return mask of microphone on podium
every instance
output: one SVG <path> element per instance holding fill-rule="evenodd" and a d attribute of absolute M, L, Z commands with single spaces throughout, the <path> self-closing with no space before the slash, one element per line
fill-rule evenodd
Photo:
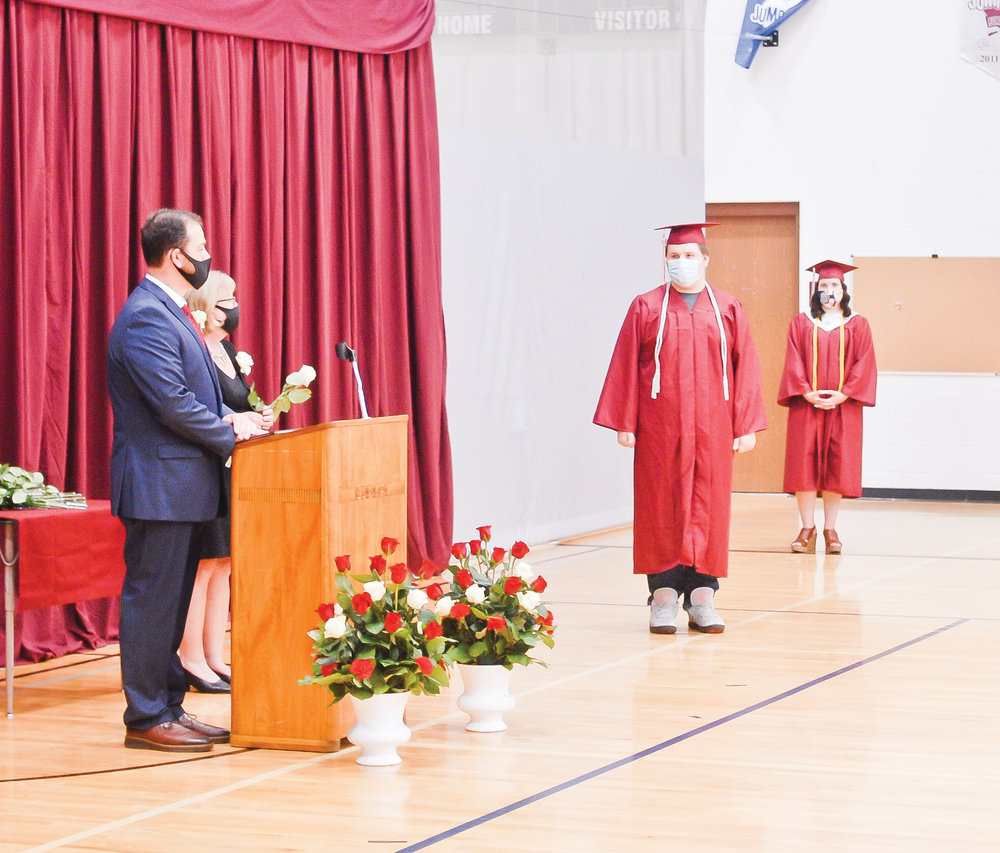
<path fill-rule="evenodd" d="M 336 354 L 339 359 L 347 361 L 352 364 L 357 386 L 358 397 L 361 409 L 362 417 L 366 419 L 370 418 L 366 405 L 361 376 L 359 371 L 356 352 L 345 342 L 336 343 L 335 350 Z"/>

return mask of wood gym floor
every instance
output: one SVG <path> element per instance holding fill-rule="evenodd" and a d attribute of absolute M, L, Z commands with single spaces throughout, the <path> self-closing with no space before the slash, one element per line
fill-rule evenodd
<path fill-rule="evenodd" d="M 218 748 L 202 757 L 123 749 L 117 646 L 17 669 L 15 717 L 0 721 L 0 851 L 128 851 L 463 851 L 896 851 L 1000 850 L 1000 505 L 861 501 L 845 502 L 838 528 L 846 548 L 842 556 L 792 554 L 787 547 L 799 528 L 793 499 L 783 496 L 735 495 L 730 573 L 716 601 L 729 626 L 723 635 L 688 634 L 683 623 L 674 637 L 649 635 L 644 580 L 631 575 L 630 529 L 609 531 L 535 548 L 529 560 L 545 577 L 558 626 L 555 650 L 543 650 L 550 667 L 516 668 L 511 685 L 517 701 L 504 734 L 469 734 L 455 705 L 459 677 L 443 697 L 411 697 L 407 719 L 413 733 L 397 768 L 364 768 L 354 763 L 355 748 L 321 754 Z M 191 694 L 185 708 L 210 723 L 228 724 L 229 697 Z"/>

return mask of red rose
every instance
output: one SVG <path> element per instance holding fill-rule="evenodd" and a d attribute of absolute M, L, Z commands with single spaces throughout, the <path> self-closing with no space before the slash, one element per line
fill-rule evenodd
<path fill-rule="evenodd" d="M 352 596 L 352 606 L 356 613 L 362 616 L 366 615 L 373 602 L 371 595 L 367 592 L 363 592 Z"/>
<path fill-rule="evenodd" d="M 504 592 L 509 595 L 513 595 L 521 591 L 522 585 L 522 581 L 520 578 L 512 576 L 507 578 L 504 585 Z"/>
<path fill-rule="evenodd" d="M 460 619 L 466 616 L 471 612 L 469 605 L 463 602 L 460 602 L 453 605 L 449 614 L 453 618 Z"/>
<path fill-rule="evenodd" d="M 351 664 L 350 669 L 351 673 L 358 679 L 363 681 L 371 677 L 374 672 L 375 665 L 373 660 L 366 658 L 354 660 Z"/>
<path fill-rule="evenodd" d="M 350 571 L 351 566 L 349 554 L 335 557 L 336 566 L 338 571 L 346 573 L 346 572 Z"/>
<path fill-rule="evenodd" d="M 467 569 L 460 569 L 455 573 L 455 578 L 459 586 L 463 589 L 467 589 L 474 584 L 474 579 L 471 572 Z"/>
<path fill-rule="evenodd" d="M 320 604 L 316 611 L 321 620 L 325 622 L 336 615 L 335 604 L 328 603 L 326 604 Z"/>
<path fill-rule="evenodd" d="M 506 618 L 502 615 L 492 615 L 488 618 L 486 626 L 488 630 L 503 630 L 507 625 Z"/>
<path fill-rule="evenodd" d="M 435 601 L 442 597 L 444 593 L 442 586 L 437 582 L 426 587 L 425 591 L 429 599 Z"/>
<path fill-rule="evenodd" d="M 531 589 L 536 592 L 540 593 L 544 592 L 547 587 L 547 582 L 542 576 L 538 576 L 531 584 Z"/>
<path fill-rule="evenodd" d="M 402 616 L 396 612 L 388 612 L 385 618 L 385 628 L 388 633 L 394 633 L 402 627 L 403 621 Z"/>
<path fill-rule="evenodd" d="M 481 539 L 487 541 L 491 538 L 491 524 L 486 526 L 482 526 L 477 528 Z"/>
<path fill-rule="evenodd" d="M 384 571 L 386 567 L 386 561 L 383 555 L 380 554 L 370 557 L 370 568 L 372 572 L 381 575 Z"/>
<path fill-rule="evenodd" d="M 494 563 L 499 563 L 503 562 L 506 553 L 503 548 L 498 547 L 493 549 L 492 555 L 492 559 Z"/>
<path fill-rule="evenodd" d="M 406 579 L 408 575 L 408 571 L 406 565 L 403 563 L 399 563 L 389 567 L 391 581 L 396 584 L 402 584 Z"/>
<path fill-rule="evenodd" d="M 322 664 L 321 667 L 321 673 L 323 677 L 328 676 L 336 672 L 337 668 L 336 664 Z"/>
<path fill-rule="evenodd" d="M 422 579 L 429 579 L 435 576 L 439 573 L 438 567 L 431 561 L 425 558 L 422 563 L 419 573 Z"/>
<path fill-rule="evenodd" d="M 470 550 L 472 555 L 478 555 L 480 552 L 482 547 L 482 543 L 478 540 L 473 540 L 469 542 Z"/>
<path fill-rule="evenodd" d="M 530 550 L 526 544 L 522 541 L 516 541 L 511 548 L 511 554 L 517 559 L 523 558 Z"/>
<path fill-rule="evenodd" d="M 388 555 L 394 553 L 399 544 L 399 540 L 389 537 L 383 537 L 381 541 L 381 549 L 384 554 Z"/>
<path fill-rule="evenodd" d="M 548 626 L 552 626 L 554 616 L 551 610 L 548 610 L 546 616 L 540 618 L 540 622 L 544 625 Z"/>
<path fill-rule="evenodd" d="M 466 542 L 459 542 L 453 544 L 451 551 L 452 555 L 457 559 L 465 559 L 468 555 L 468 548 Z"/>
<path fill-rule="evenodd" d="M 443 627 L 438 621 L 429 621 L 424 627 L 423 631 L 425 639 L 434 639 L 443 635 Z"/>
<path fill-rule="evenodd" d="M 430 675 L 433 671 L 434 665 L 430 658 L 426 656 L 417 656 L 414 660 L 422 672 L 426 675 Z"/>

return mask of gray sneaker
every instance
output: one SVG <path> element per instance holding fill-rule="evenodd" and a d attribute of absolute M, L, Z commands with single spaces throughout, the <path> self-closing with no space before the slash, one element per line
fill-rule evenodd
<path fill-rule="evenodd" d="M 653 592 L 653 600 L 651 604 L 649 622 L 649 632 L 656 634 L 676 634 L 676 620 L 678 609 L 678 594 L 674 589 L 662 588 Z"/>
<path fill-rule="evenodd" d="M 691 591 L 689 595 L 688 615 L 689 619 L 689 629 L 710 634 L 722 633 L 725 629 L 725 621 L 714 609 L 714 590 L 708 587 L 700 587 Z"/>

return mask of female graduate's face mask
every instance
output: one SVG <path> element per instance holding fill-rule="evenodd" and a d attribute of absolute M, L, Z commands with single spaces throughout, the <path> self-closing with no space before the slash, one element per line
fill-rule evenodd
<path fill-rule="evenodd" d="M 702 277 L 702 266 L 700 258 L 692 257 L 681 257 L 679 258 L 668 259 L 668 273 L 670 280 L 684 287 L 691 287 L 700 281 Z"/>
<path fill-rule="evenodd" d="M 819 301 L 821 305 L 838 305 L 841 301 L 843 297 L 843 286 L 841 282 L 835 278 L 831 280 L 820 280 L 818 287 Z"/>

